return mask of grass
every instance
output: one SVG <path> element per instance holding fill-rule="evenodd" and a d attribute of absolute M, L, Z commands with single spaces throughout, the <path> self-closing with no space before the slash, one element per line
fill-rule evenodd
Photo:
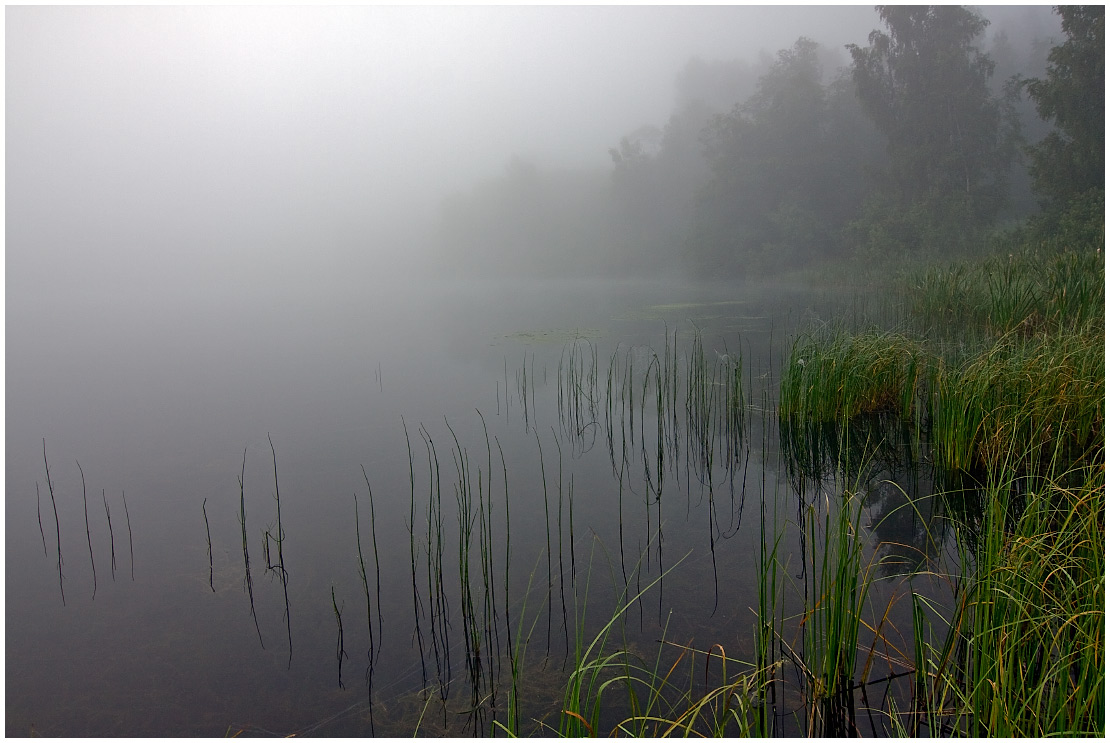
<path fill-rule="evenodd" d="M 1032 490 L 1009 469 L 986 486 L 986 507 L 978 524 L 959 527 L 975 534 L 964 534 L 963 578 L 942 644 L 919 643 L 920 671 L 918 722 L 931 733 L 952 732 L 977 736 L 1027 737 L 1101 735 L 1105 729 L 1105 640 L 1104 469 L 1101 464 L 1084 466 L 1072 474 L 1078 476 L 1078 486 L 1065 482 L 1074 478 L 1043 479 Z M 922 601 L 922 610 L 940 612 Z"/>
<path fill-rule="evenodd" d="M 909 734 L 995 736 L 1099 735 L 1104 733 L 1104 398 L 1103 267 L 1099 253 L 1064 252 L 1047 255 L 1029 251 L 909 272 L 896 285 L 904 301 L 891 312 L 899 329 L 824 327 L 797 339 L 786 360 L 780 392 L 780 417 L 785 452 L 799 473 L 820 478 L 828 471 L 828 451 L 849 452 L 809 440 L 818 431 L 846 440 L 861 420 L 886 417 L 915 427 L 927 445 L 937 484 L 962 491 L 970 484 L 971 507 L 960 505 L 969 492 L 944 492 L 961 548 L 961 562 L 946 578 L 957 587 L 951 613 L 923 595 L 911 594 L 915 692 L 909 711 L 888 710 L 892 728 Z M 822 561 L 820 583 L 838 587 L 830 596 L 813 586 L 824 628 L 813 641 L 824 678 L 812 677 L 816 688 L 849 678 L 850 657 L 835 657 L 836 648 L 851 647 L 851 627 L 859 627 L 856 598 L 857 554 L 850 543 L 836 542 L 837 570 L 847 548 L 849 573 L 829 575 Z M 826 523 L 824 541 L 856 530 Z M 826 726 L 808 726 L 809 733 L 853 732 Z M 820 535 L 810 531 L 811 546 Z"/>

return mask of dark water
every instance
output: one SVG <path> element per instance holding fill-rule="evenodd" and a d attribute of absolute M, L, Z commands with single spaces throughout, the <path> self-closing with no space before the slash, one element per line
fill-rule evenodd
<path fill-rule="evenodd" d="M 587 639 L 612 614 L 615 592 L 661 578 L 626 615 L 629 640 L 651 657 L 661 636 L 706 648 L 718 642 L 735 657 L 751 657 L 761 495 L 798 511 L 770 408 L 784 347 L 799 324 L 834 313 L 844 299 L 783 287 L 594 282 L 422 282 L 340 290 L 314 299 L 279 293 L 81 298 L 81 311 L 55 309 L 49 299 L 7 306 L 6 611 L 7 735 L 370 734 L 412 734 L 422 711 L 419 688 L 438 683 L 428 611 L 414 618 L 409 516 L 414 509 L 419 600 L 427 607 L 428 498 L 438 471 L 445 538 L 444 600 L 450 608 L 454 694 L 466 689 L 458 572 L 458 474 L 488 503 L 495 611 L 503 616 L 507 543 L 510 622 L 498 622 L 495 643 L 506 647 L 521 612 L 535 623 L 526 655 L 531 703 L 556 700 L 576 605 L 586 606 Z M 681 368 L 697 335 L 708 359 L 741 359 L 746 410 L 742 446 L 707 468 L 692 465 L 684 426 L 657 499 L 644 477 L 654 466 L 656 413 L 641 409 L 611 450 L 604 413 L 570 426 L 558 403 L 569 348 L 596 353 L 602 395 L 612 358 L 641 372 L 676 339 Z M 264 532 L 276 535 L 275 452 L 288 600 L 278 571 L 267 571 Z M 890 517 L 875 542 L 925 543 L 919 520 Z M 244 585 L 239 482 L 245 449 L 245 508 L 257 631 Z M 867 500 L 876 524 L 900 494 L 878 480 Z M 355 532 L 355 495 L 372 605 L 369 627 Z M 365 678 L 371 632 L 375 645 L 372 721 Z M 372 491 L 378 562 L 374 563 L 364 467 Z M 345 656 L 340 668 L 333 594 L 341 615 Z M 421 731 L 436 732 L 445 715 L 428 711 Z M 57 507 L 57 527 L 45 473 L 43 438 Z M 57 532 L 64 564 L 59 586 Z"/>

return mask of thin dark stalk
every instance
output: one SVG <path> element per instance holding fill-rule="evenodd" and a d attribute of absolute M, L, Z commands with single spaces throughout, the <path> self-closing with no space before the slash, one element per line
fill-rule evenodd
<path fill-rule="evenodd" d="M 278 568 L 283 587 L 285 602 L 285 618 L 287 626 L 287 635 L 289 651 L 287 669 L 291 668 L 292 653 L 291 632 L 291 616 L 288 593 L 288 574 L 284 564 L 283 553 L 283 544 L 285 536 L 281 521 L 280 498 L 276 458 L 276 451 L 273 445 L 272 440 L 268 434 L 268 441 L 271 447 L 274 467 L 276 509 L 277 513 L 277 529 L 278 535 L 276 540 L 278 551 Z"/>
<path fill-rule="evenodd" d="M 422 677 L 422 688 L 427 687 L 427 679 L 424 655 L 423 639 L 419 622 L 420 605 L 416 575 L 416 554 L 414 530 L 415 508 L 415 486 L 413 460 L 409 435 L 407 431 L 407 426 L 402 416 L 402 423 L 405 435 L 410 471 L 410 516 L 409 523 L 411 572 L 413 592 L 415 631 L 420 653 Z"/>
<path fill-rule="evenodd" d="M 484 536 L 485 542 L 483 552 L 485 563 L 483 567 L 483 576 L 486 583 L 486 619 L 487 645 L 492 636 L 493 646 L 497 651 L 492 655 L 496 661 L 497 677 L 500 678 L 501 649 L 500 634 L 496 620 L 497 614 L 496 595 L 491 589 L 491 583 L 494 572 L 492 515 L 493 511 L 493 486 L 492 453 L 486 421 L 480 410 L 476 410 L 482 422 L 487 448 L 487 465 L 488 479 L 485 512 Z M 495 685 L 491 683 L 491 691 L 495 693 Z M 494 700 L 492 706 L 497 706 Z"/>
<path fill-rule="evenodd" d="M 622 462 L 618 478 L 618 533 L 621 562 L 623 585 L 628 586 L 628 577 L 626 565 L 623 535 L 623 476 L 626 469 L 623 460 Z"/>
<path fill-rule="evenodd" d="M 260 642 L 260 647 L 265 648 L 261 634 L 253 599 L 253 585 L 250 568 L 245 506 L 245 491 L 244 487 L 245 477 L 245 466 L 247 449 L 244 448 L 241 473 L 237 479 L 240 487 L 240 512 L 239 519 L 241 524 L 242 542 L 245 576 L 244 580 L 250 603 L 250 611 Z M 124 501 L 126 512 L 126 499 Z"/>
<path fill-rule="evenodd" d="M 39 485 L 36 480 L 36 503 L 38 519 L 38 524 L 40 529 L 40 533 L 44 550 L 44 556 L 48 556 L 48 552 L 46 546 L 44 531 L 42 526 L 40 494 Z"/>
<path fill-rule="evenodd" d="M 505 501 L 505 523 L 506 527 L 505 538 L 505 577 L 504 590 L 505 596 L 504 603 L 506 627 L 507 647 L 512 648 L 512 642 L 510 626 L 509 599 L 509 585 L 510 541 L 511 530 L 509 512 L 509 491 L 507 481 L 507 467 L 505 463 L 504 455 L 499 441 L 495 436 L 495 442 L 498 447 L 503 469 L 503 477 Z"/>
<path fill-rule="evenodd" d="M 366 569 L 361 544 L 357 494 L 353 494 L 355 513 L 356 543 L 359 562 L 359 571 L 364 587 L 367 615 L 367 624 L 369 640 L 369 647 L 367 653 L 368 667 L 365 675 L 368 683 L 372 674 L 375 651 L 374 633 L 372 623 L 372 614 Z"/>
<path fill-rule="evenodd" d="M 714 518 L 715 509 L 713 505 L 714 496 L 713 495 L 712 482 L 710 481 L 709 501 L 710 501 L 708 510 L 709 514 L 710 548 L 714 582 L 714 605 L 710 616 L 714 616 L 718 606 L 719 594 L 718 576 L 715 549 L 715 532 L 716 528 Z"/>
<path fill-rule="evenodd" d="M 210 588 L 215 593 L 214 582 L 214 570 L 212 544 L 211 540 L 209 522 L 206 511 L 206 497 L 202 502 L 202 512 L 204 517 L 206 528 L 207 545 L 210 570 Z M 113 580 L 114 578 L 114 546 L 113 548 Z M 107 511 L 107 504 L 105 499 L 105 506 Z M 109 517 L 109 527 L 110 525 L 110 515 Z"/>
<path fill-rule="evenodd" d="M 87 499 L 85 481 L 83 471 L 78 460 L 77 465 L 81 474 L 82 484 L 82 490 L 86 527 L 86 532 L 89 549 L 93 580 L 93 591 L 92 598 L 95 599 L 97 583 L 94 557 L 91 541 L 91 533 L 89 525 L 87 503 Z"/>
<path fill-rule="evenodd" d="M 383 621 L 381 611 L 380 565 L 378 547 L 376 537 L 376 524 L 375 511 L 372 490 L 364 467 L 360 465 L 368 488 L 368 494 L 370 509 L 371 538 L 374 555 L 375 569 L 375 590 L 378 616 L 378 636 L 379 640 L 378 649 L 380 655 Z"/>
<path fill-rule="evenodd" d="M 126 500 L 125 491 L 121 491 L 122 493 L 123 502 L 124 506 L 129 538 L 129 546 L 131 566 L 131 573 L 132 579 L 134 582 L 134 571 L 133 548 L 132 532 Z"/>
<path fill-rule="evenodd" d="M 559 457 L 558 505 L 557 525 L 558 529 L 558 555 L 560 571 L 560 593 L 563 617 L 565 644 L 564 666 L 569 655 L 570 648 L 568 620 L 566 607 L 565 588 L 565 574 L 563 558 L 563 474 L 561 444 L 553 427 L 552 432 L 558 451 Z"/>
<path fill-rule="evenodd" d="M 577 597 L 576 584 L 576 574 L 574 528 L 574 517 L 573 513 L 574 493 L 574 476 L 571 472 L 568 494 L 570 556 L 571 566 L 571 575 L 572 593 Z"/>
<path fill-rule="evenodd" d="M 432 642 L 436 660 L 441 701 L 446 701 L 450 693 L 450 686 L 453 679 L 450 650 L 450 616 L 448 600 L 444 589 L 442 499 L 438 454 L 430 435 L 422 425 L 421 434 L 425 441 L 428 454 L 429 472 L 428 543 L 429 610 L 432 622 Z M 433 546 L 433 524 L 435 537 Z M 443 713 L 446 717 L 446 706 Z"/>
<path fill-rule="evenodd" d="M 547 655 L 550 656 L 550 649 L 552 616 L 552 596 L 553 582 L 549 508 L 549 503 L 543 459 L 542 447 L 537 431 L 536 440 L 539 451 L 541 470 L 541 478 L 543 485 L 545 516 L 545 529 L 547 544 L 548 582 L 547 603 L 548 611 L 547 634 Z M 545 656 L 545 666 L 547 660 Z"/>
<path fill-rule="evenodd" d="M 342 667 L 343 659 L 348 657 L 344 649 L 344 638 L 341 611 L 337 604 L 335 594 L 334 584 L 331 588 L 331 595 L 334 613 L 337 623 L 338 632 L 336 652 L 338 667 L 338 684 L 341 689 L 345 687 L 342 680 Z"/>
<path fill-rule="evenodd" d="M 46 479 L 51 499 L 55 517 L 57 545 L 57 560 L 59 580 L 59 586 L 63 605 L 65 605 L 62 568 L 63 564 L 60 537 L 60 525 L 52 481 L 49 474 L 49 468 L 46 453 L 45 439 L 43 440 L 44 463 L 46 474 Z"/>
<path fill-rule="evenodd" d="M 112 526 L 109 507 L 106 498 L 106 491 L 102 488 L 102 498 L 105 508 L 110 535 L 111 561 L 112 578 L 115 582 L 116 562 L 116 558 L 114 548 L 114 532 Z M 211 549 L 210 551 L 210 559 L 211 557 Z"/>

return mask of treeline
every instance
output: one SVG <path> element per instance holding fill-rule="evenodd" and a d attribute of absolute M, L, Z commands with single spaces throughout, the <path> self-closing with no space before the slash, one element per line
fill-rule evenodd
<path fill-rule="evenodd" d="M 829 260 L 875 260 L 894 256 L 959 254 L 983 243 L 990 234 L 1022 224 L 1026 239 L 1065 239 L 1076 245 L 1102 245 L 1104 189 L 1104 6 L 1056 7 L 1062 38 L 1051 39 L 1019 25 L 996 32 L 985 50 L 988 21 L 975 10 L 956 6 L 878 6 L 881 28 L 870 33 L 867 44 L 828 49 L 807 38 L 755 63 L 690 61 L 677 77 L 675 110 L 665 126 L 642 125 L 610 149 L 611 171 L 545 171 L 513 159 L 504 175 L 443 203 L 440 227 L 443 260 L 450 268 L 513 274 L 644 274 L 680 270 L 702 276 L 734 276 L 782 271 Z"/>

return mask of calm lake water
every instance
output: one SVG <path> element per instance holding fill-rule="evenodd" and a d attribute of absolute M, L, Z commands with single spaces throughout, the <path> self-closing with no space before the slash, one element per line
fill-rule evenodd
<path fill-rule="evenodd" d="M 842 308 L 844 298 L 779 286 L 583 281 L 428 281 L 339 289 L 324 299 L 226 290 L 207 296 L 88 296 L 79 312 L 57 310 L 49 301 L 8 304 L 7 327 L 6 616 L 6 735 L 220 735 L 237 733 L 364 735 L 413 734 L 422 710 L 421 686 L 440 691 L 450 651 L 452 695 L 468 700 L 459 554 L 459 498 L 469 493 L 488 530 L 490 575 L 481 575 L 479 519 L 474 524 L 470 581 L 479 615 L 493 604 L 495 645 L 505 651 L 522 612 L 531 631 L 524 673 L 537 714 L 558 697 L 576 607 L 584 604 L 588 638 L 612 615 L 615 592 L 661 578 L 625 616 L 628 641 L 652 658 L 661 636 L 706 649 L 718 642 L 734 657 L 751 657 L 761 493 L 788 515 L 799 512 L 772 414 L 780 360 L 797 327 Z M 741 437 L 712 436 L 712 465 L 690 443 L 683 389 L 678 416 L 664 426 L 665 462 L 659 467 L 655 402 L 605 406 L 609 369 L 633 370 L 634 389 L 674 342 L 682 375 L 696 339 L 713 364 L 739 364 L 745 396 Z M 568 418 L 571 350 L 587 374 L 596 354 L 599 397 L 577 399 L 579 417 Z M 442 581 L 429 580 L 429 501 L 439 482 Z M 923 545 L 923 527 L 913 518 L 888 518 L 874 540 Z M 265 532 L 277 535 L 275 456 L 287 584 L 267 564 Z M 868 493 L 868 523 L 878 523 L 899 495 L 880 478 Z M 241 472 L 256 628 L 245 583 L 239 480 Z M 784 561 L 800 567 L 803 543 L 784 539 Z M 440 731 L 445 714 L 433 704 L 420 731 Z M 366 678 L 371 632 L 374 644 L 372 720 Z M 371 616 L 359 568 L 359 543 L 367 569 Z M 47 486 L 43 439 L 54 497 Z"/>

